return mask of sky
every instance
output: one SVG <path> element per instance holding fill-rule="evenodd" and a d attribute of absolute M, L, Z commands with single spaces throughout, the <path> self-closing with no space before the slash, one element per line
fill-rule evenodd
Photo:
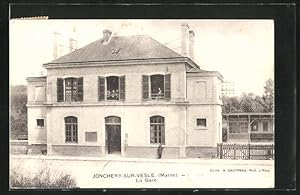
<path fill-rule="evenodd" d="M 53 53 L 54 31 L 61 34 L 61 43 L 65 45 L 65 53 L 68 53 L 68 39 L 73 36 L 78 42 L 78 48 L 82 47 L 101 38 L 103 29 L 109 29 L 113 32 L 113 36 L 139 35 L 144 34 L 148 35 L 177 52 L 181 54 L 181 24 L 187 23 L 191 30 L 195 31 L 195 38 L 194 61 L 199 65 L 201 69 L 220 72 L 223 76 L 225 81 L 233 81 L 235 86 L 235 94 L 239 95 L 243 93 L 253 93 L 257 95 L 262 95 L 263 93 L 265 82 L 268 78 L 274 79 L 274 24 L 273 20 L 143 20 L 139 19 L 125 20 L 80 20 L 12 19 L 10 23 L 9 46 L 9 53 L 10 85 L 17 85 L 21 84 L 26 85 L 26 77 L 45 75 L 46 71 L 42 65 L 53 60 Z"/>

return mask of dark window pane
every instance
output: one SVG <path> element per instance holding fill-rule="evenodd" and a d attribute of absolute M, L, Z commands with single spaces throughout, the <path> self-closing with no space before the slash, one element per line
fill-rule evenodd
<path fill-rule="evenodd" d="M 164 99 L 164 87 L 165 89 L 164 82 L 164 75 L 151 75 L 150 77 L 151 85 L 150 83 L 151 89 L 151 99 Z"/>
<path fill-rule="evenodd" d="M 268 122 L 263 122 L 263 131 L 266 132 L 268 131 Z"/>
<path fill-rule="evenodd" d="M 77 142 L 77 118 L 72 116 L 68 116 L 70 117 L 65 117 L 65 129 L 66 141 L 69 142 Z"/>
<path fill-rule="evenodd" d="M 36 120 L 37 122 L 37 127 L 44 127 L 44 119 L 38 119 Z"/>
<path fill-rule="evenodd" d="M 206 126 L 206 119 L 197 118 L 196 120 L 197 126 L 207 127 Z"/>
<path fill-rule="evenodd" d="M 154 116 L 150 117 L 150 143 L 164 143 L 164 117 L 158 116 Z"/>

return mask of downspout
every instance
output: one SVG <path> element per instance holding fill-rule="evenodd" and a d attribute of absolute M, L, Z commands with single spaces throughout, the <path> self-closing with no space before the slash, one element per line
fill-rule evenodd
<path fill-rule="evenodd" d="M 186 91 L 185 96 L 185 112 L 184 116 L 185 118 L 185 123 L 184 138 L 184 145 L 185 157 L 186 155 L 187 136 L 187 109 L 188 105 L 187 96 L 187 76 L 186 69 L 185 70 L 185 93 Z M 186 64 L 185 67 L 186 68 Z"/>

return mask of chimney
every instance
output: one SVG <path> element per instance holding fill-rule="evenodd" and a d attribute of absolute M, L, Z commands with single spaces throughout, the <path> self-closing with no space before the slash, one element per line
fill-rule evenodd
<path fill-rule="evenodd" d="M 190 59 L 194 60 L 194 40 L 195 34 L 193 30 L 190 30 L 189 33 L 189 50 L 188 55 L 189 53 L 188 57 L 189 55 Z"/>
<path fill-rule="evenodd" d="M 181 25 L 181 52 L 182 50 L 181 54 L 184 56 L 187 56 L 188 48 L 189 31 L 189 27 L 188 24 L 185 23 Z"/>
<path fill-rule="evenodd" d="M 76 50 L 77 48 L 77 40 L 73 39 L 75 38 L 70 38 L 69 41 L 69 52 L 72 52 Z"/>
<path fill-rule="evenodd" d="M 73 52 L 74 50 L 74 40 L 75 39 L 71 38 L 69 40 L 69 52 Z"/>
<path fill-rule="evenodd" d="M 76 50 L 78 46 L 78 41 L 76 39 L 77 35 L 76 37 L 76 25 L 73 25 L 71 35 L 70 33 L 69 44 L 69 52 L 72 52 Z"/>
<path fill-rule="evenodd" d="M 111 37 L 112 31 L 111 31 L 107 29 L 106 29 L 101 32 L 103 32 L 103 36 L 101 41 L 103 45 L 104 44 L 107 44 L 109 41 Z"/>
<path fill-rule="evenodd" d="M 60 34 L 56 32 L 54 32 L 53 37 L 53 59 L 57 59 L 59 56 L 58 52 L 59 52 L 60 35 Z"/>

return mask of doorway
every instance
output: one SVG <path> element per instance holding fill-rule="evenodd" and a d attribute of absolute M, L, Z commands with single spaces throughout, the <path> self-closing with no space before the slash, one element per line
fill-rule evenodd
<path fill-rule="evenodd" d="M 106 136 L 106 143 L 107 153 L 110 154 L 121 154 L 121 118 L 116 116 L 110 116 L 105 118 Z"/>

